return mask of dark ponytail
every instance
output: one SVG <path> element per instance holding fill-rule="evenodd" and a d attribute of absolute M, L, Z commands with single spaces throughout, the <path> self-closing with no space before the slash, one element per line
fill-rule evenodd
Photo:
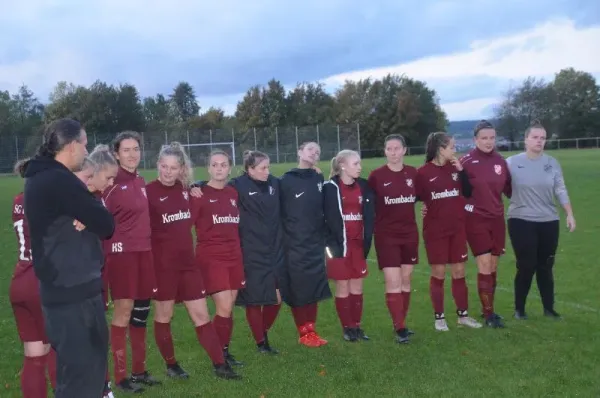
<path fill-rule="evenodd" d="M 25 159 L 24 159 L 17 161 L 14 167 L 14 173 L 22 178 L 24 178 L 26 170 L 30 160 L 29 158 Z"/>
<path fill-rule="evenodd" d="M 427 138 L 426 145 L 426 153 L 425 162 L 427 163 L 432 161 L 438 156 L 440 148 L 445 148 L 450 141 L 451 137 L 447 133 L 443 132 L 436 132 L 430 133 Z"/>
<path fill-rule="evenodd" d="M 72 119 L 60 119 L 50 123 L 44 130 L 43 137 L 43 142 L 37 150 L 37 156 L 54 158 L 66 145 L 79 140 L 83 129 L 82 125 L 78 122 Z"/>

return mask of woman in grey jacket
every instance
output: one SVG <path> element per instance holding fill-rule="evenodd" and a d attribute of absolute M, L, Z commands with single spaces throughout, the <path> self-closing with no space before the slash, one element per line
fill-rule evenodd
<path fill-rule="evenodd" d="M 527 319 L 525 303 L 535 274 L 544 309 L 544 315 L 554 318 L 561 318 L 554 308 L 554 290 L 553 269 L 559 237 L 559 216 L 555 202 L 555 198 L 565 211 L 567 227 L 571 232 L 575 230 L 575 219 L 560 165 L 556 159 L 544 153 L 546 138 L 546 129 L 536 120 L 525 132 L 525 152 L 508 158 L 507 162 L 512 178 L 512 195 L 508 212 L 508 230 L 517 263 L 517 271 L 515 277 L 515 319 Z"/>

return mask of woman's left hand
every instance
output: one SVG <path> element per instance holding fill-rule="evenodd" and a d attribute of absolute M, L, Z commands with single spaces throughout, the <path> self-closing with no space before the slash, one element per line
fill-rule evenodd
<path fill-rule="evenodd" d="M 454 155 L 450 161 L 452 164 L 459 172 L 463 170 L 463 167 L 459 160 Z"/>
<path fill-rule="evenodd" d="M 569 215 L 566 219 L 567 228 L 568 228 L 570 232 L 572 232 L 574 231 L 576 227 L 576 223 L 575 219 L 573 215 Z"/>
<path fill-rule="evenodd" d="M 203 195 L 202 190 L 198 187 L 193 187 L 190 191 L 191 196 L 198 198 L 201 198 Z"/>

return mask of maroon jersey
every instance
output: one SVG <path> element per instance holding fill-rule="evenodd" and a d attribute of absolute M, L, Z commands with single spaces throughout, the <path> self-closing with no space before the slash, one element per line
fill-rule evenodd
<path fill-rule="evenodd" d="M 375 208 L 376 214 L 374 232 L 379 240 L 384 240 L 398 243 L 418 241 L 418 230 L 415 215 L 416 190 L 415 185 L 417 169 L 411 166 L 405 165 L 401 171 L 392 171 L 388 166 L 384 165 L 372 171 L 368 179 L 369 185 L 376 195 Z"/>
<path fill-rule="evenodd" d="M 454 234 L 464 226 L 465 218 L 465 199 L 462 195 L 461 183 L 459 173 L 451 163 L 447 163 L 443 166 L 438 166 L 429 161 L 418 169 L 416 180 L 417 196 L 427 207 L 427 212 L 423 222 L 423 236 L 427 239 L 435 239 L 449 236 Z"/>
<path fill-rule="evenodd" d="M 348 240 L 363 240 L 364 235 L 363 225 L 362 202 L 362 195 L 360 187 L 357 182 L 351 185 L 347 185 L 340 181 L 340 191 L 342 206 L 342 215 L 344 222 L 344 226 L 346 230 L 346 236 Z"/>
<path fill-rule="evenodd" d="M 152 249 L 155 261 L 154 265 L 157 270 L 166 269 L 187 269 L 195 267 L 194 248 L 192 233 L 192 221 L 189 190 L 185 188 L 178 182 L 171 186 L 165 186 L 158 179 L 146 185 L 146 191 L 148 198 L 150 216 Z"/>
<path fill-rule="evenodd" d="M 485 217 L 498 217 L 504 215 L 504 205 L 502 199 L 502 193 L 510 197 L 511 193 L 511 180 L 508 168 L 505 159 L 495 151 L 487 153 L 475 148 L 460 159 L 461 163 L 469 178 L 470 182 L 473 187 L 472 196 L 465 201 L 467 201 L 466 210 L 475 214 Z"/>
<path fill-rule="evenodd" d="M 102 194 L 102 201 L 109 211 L 113 214 L 115 222 L 115 230 L 113 236 L 106 241 L 105 246 L 109 253 L 151 251 L 151 232 L 149 210 L 144 178 L 136 173 L 131 173 L 120 167 L 113 185 Z"/>
<path fill-rule="evenodd" d="M 223 262 L 223 266 L 236 266 L 241 262 L 242 254 L 239 233 L 239 223 L 238 194 L 234 187 L 228 186 L 222 189 L 217 189 L 206 185 L 202 188 L 203 194 L 200 198 L 192 197 L 192 210 L 197 240 L 196 250 L 202 257 L 206 256 L 213 260 Z"/>
<path fill-rule="evenodd" d="M 32 267 L 32 258 L 28 225 L 24 215 L 23 200 L 23 193 L 19 193 L 14 199 L 13 204 L 12 218 L 18 244 L 18 261 L 15 269 L 14 276 L 15 277 L 31 269 Z"/>

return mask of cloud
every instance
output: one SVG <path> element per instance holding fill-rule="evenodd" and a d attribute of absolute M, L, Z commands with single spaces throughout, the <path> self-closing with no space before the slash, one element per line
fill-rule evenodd
<path fill-rule="evenodd" d="M 454 102 L 447 102 L 452 95 L 441 95 L 442 105 L 452 120 L 488 116 L 481 111 L 490 112 L 490 106 L 501 99 L 501 85 L 506 91 L 511 81 L 519 81 L 531 76 L 551 79 L 560 69 L 570 67 L 600 75 L 600 53 L 597 48 L 600 41 L 600 26 L 578 27 L 570 20 L 561 19 L 546 22 L 528 30 L 504 37 L 487 40 L 474 41 L 470 46 L 469 50 L 451 54 L 425 57 L 409 62 L 396 65 L 340 74 L 328 77 L 323 81 L 330 86 L 340 86 L 346 80 L 357 80 L 370 77 L 378 79 L 390 73 L 403 74 L 426 82 L 440 93 L 447 93 L 449 86 L 456 95 L 470 96 L 470 99 Z M 479 80 L 482 84 L 472 84 Z"/>
<path fill-rule="evenodd" d="M 112 84 L 128 82 L 136 85 L 144 97 L 158 93 L 168 94 L 179 81 L 188 81 L 194 87 L 204 110 L 213 105 L 232 111 L 241 95 L 253 84 L 264 84 L 273 77 L 292 87 L 299 81 L 311 81 L 327 78 L 336 83 L 348 76 L 365 76 L 385 64 L 426 81 L 437 90 L 444 104 L 456 104 L 499 95 L 510 79 L 519 79 L 525 74 L 553 73 L 557 71 L 555 57 L 538 57 L 533 63 L 526 55 L 536 51 L 550 53 L 552 48 L 560 50 L 564 63 L 582 64 L 581 54 L 591 57 L 590 66 L 598 59 L 597 51 L 584 52 L 576 47 L 592 41 L 582 38 L 583 32 L 600 23 L 600 4 L 595 0 L 532 0 L 525 2 L 518 0 L 422 0 L 416 3 L 398 0 L 369 1 L 365 0 L 254 0 L 222 0 L 218 2 L 179 0 L 175 3 L 162 0 L 108 0 L 83 2 L 79 0 L 29 0 L 25 1 L 5 1 L 0 12 L 0 89 L 14 91 L 24 82 L 44 101 L 60 79 L 87 86 L 98 78 Z M 552 20 L 531 30 L 533 23 Z M 523 55 L 523 66 L 513 61 Z"/>

